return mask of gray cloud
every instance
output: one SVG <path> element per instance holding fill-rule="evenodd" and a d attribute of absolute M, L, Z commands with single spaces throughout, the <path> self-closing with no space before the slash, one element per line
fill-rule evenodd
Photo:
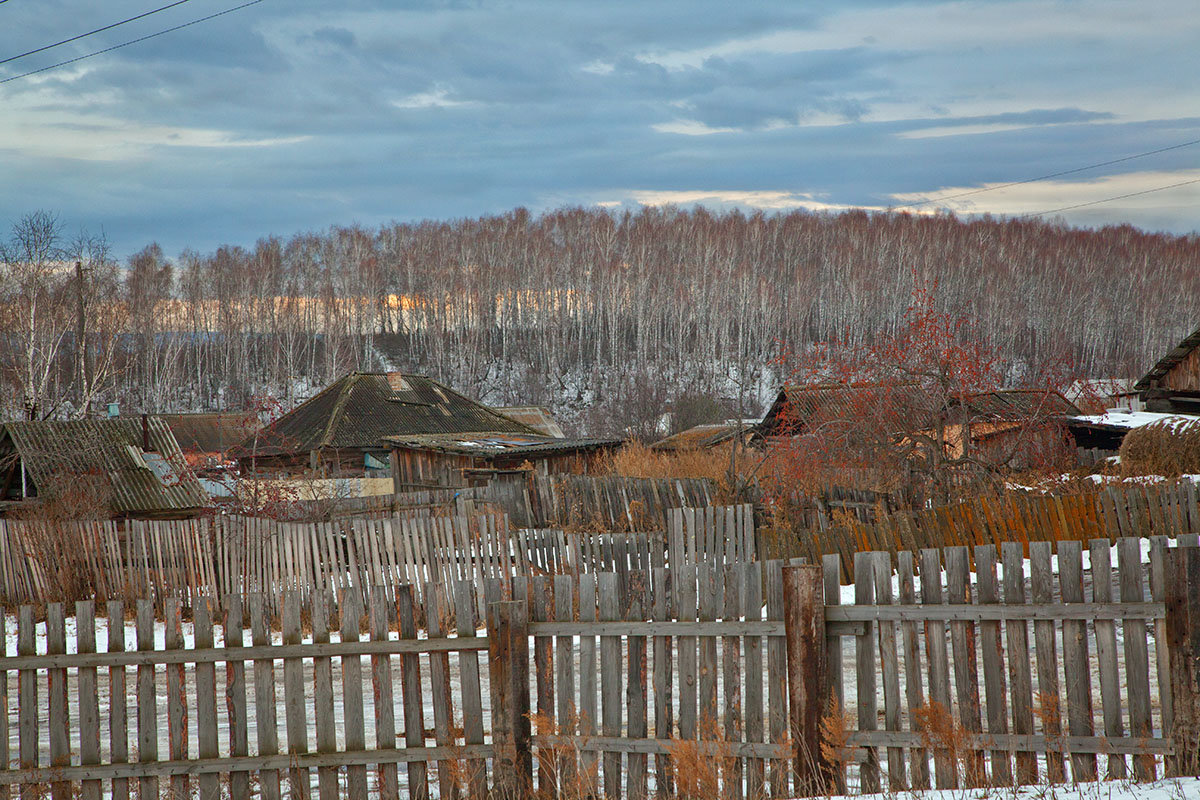
<path fill-rule="evenodd" d="M 342 223 L 481 214 L 521 205 L 627 199 L 632 190 L 776 191 L 811 193 L 831 203 L 886 205 L 891 195 L 1014 180 L 1200 137 L 1200 120 L 1176 117 L 1191 89 L 1179 76 L 1192 74 L 1185 51 L 1132 35 L 1115 2 L 1098 9 L 1087 33 L 1050 47 L 1015 23 L 1010 38 L 973 42 L 991 6 L 966 2 L 953 5 L 963 32 L 927 42 L 889 35 L 879 22 L 896 4 L 842 4 L 824 12 L 782 3 L 754 7 L 686 2 L 585 4 L 387 3 L 357 0 L 334 7 L 313 1 L 269 2 L 58 71 L 0 86 L 0 186 L 0 225 L 32 207 L 50 207 L 92 229 L 105 228 L 123 253 L 156 238 L 170 249 L 250 242 L 261 235 Z M 118 0 L 81 11 L 62 0 L 0 8 L 0 55 L 146 10 L 133 0 Z M 205 0 L 66 48 L 0 67 L 2 78 L 227 7 Z M 1128 164 L 1128 169 L 1178 169 L 1195 164 L 1195 154 L 1182 151 Z M 1189 19 L 1187 0 L 1168 0 L 1162 35 L 1183 36 Z M 1184 232 L 1196 227 L 1187 205 L 1156 213 L 1153 224 Z M 686 66 L 663 66 L 659 53 L 713 51 Z M 933 3 L 904 5 L 911 16 L 937 13 Z M 773 39 L 786 34 L 814 44 L 792 48 Z"/>

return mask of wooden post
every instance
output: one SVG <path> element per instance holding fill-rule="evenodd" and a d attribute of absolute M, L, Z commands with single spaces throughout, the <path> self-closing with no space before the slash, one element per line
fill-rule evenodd
<path fill-rule="evenodd" d="M 815 796 L 826 793 L 831 773 L 829 764 L 820 747 L 820 723 L 829 706 L 828 699 L 825 626 L 822 571 L 819 566 L 785 566 L 783 570 L 784 598 L 784 618 L 786 639 L 789 706 L 791 713 L 791 732 L 794 748 L 795 793 L 799 796 Z"/>
<path fill-rule="evenodd" d="M 1167 640 L 1169 653 L 1172 700 L 1174 713 L 1172 729 L 1165 734 L 1174 741 L 1174 776 L 1200 776 L 1200 686 L 1196 683 L 1200 670 L 1200 555 L 1200 547 L 1180 547 L 1167 551 L 1165 596 Z"/>
<path fill-rule="evenodd" d="M 524 800 L 531 797 L 533 787 L 530 710 L 528 613 L 526 603 L 521 601 L 502 601 L 489 604 L 489 668 L 493 698 L 492 703 L 493 742 L 495 747 L 494 768 L 494 794 L 503 800 Z"/>

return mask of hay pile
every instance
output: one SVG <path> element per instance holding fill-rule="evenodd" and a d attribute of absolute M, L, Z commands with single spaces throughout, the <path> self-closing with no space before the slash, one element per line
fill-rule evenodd
<path fill-rule="evenodd" d="M 1125 476 L 1158 475 L 1174 478 L 1184 474 L 1200 474 L 1200 418 L 1176 417 L 1159 421 L 1130 431 L 1125 436 L 1119 452 L 1122 472 Z"/>

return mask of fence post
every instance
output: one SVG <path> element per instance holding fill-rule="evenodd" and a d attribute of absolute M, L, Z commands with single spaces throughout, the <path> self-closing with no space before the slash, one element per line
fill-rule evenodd
<path fill-rule="evenodd" d="M 1200 776 L 1200 686 L 1197 681 L 1200 676 L 1200 547 L 1188 546 L 1167 550 L 1165 599 L 1167 640 L 1174 714 L 1172 730 L 1164 733 L 1173 740 L 1175 754 L 1175 776 Z"/>
<path fill-rule="evenodd" d="M 816 565 L 787 566 L 783 569 L 784 599 L 784 617 L 786 640 L 789 706 L 794 753 L 795 793 L 799 796 L 816 796 L 826 793 L 832 775 L 828 761 L 821 749 L 821 720 L 829 707 L 826 675 L 827 663 L 822 568 Z"/>
<path fill-rule="evenodd" d="M 495 795 L 504 800 L 525 800 L 532 795 L 532 758 L 529 679 L 529 641 L 527 605 L 524 601 L 491 602 L 488 609 L 489 671 L 491 684 L 493 740 L 495 749 L 493 778 Z"/>

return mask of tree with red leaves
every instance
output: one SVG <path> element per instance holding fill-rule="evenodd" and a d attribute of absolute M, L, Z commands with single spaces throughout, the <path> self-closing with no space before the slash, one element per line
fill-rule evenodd
<path fill-rule="evenodd" d="M 1001 356 L 981 338 L 969 319 L 937 309 L 936 287 L 918 286 L 897 330 L 865 344 L 844 340 L 813 348 L 806 358 L 787 363 L 792 379 L 768 419 L 776 435 L 768 482 L 778 496 L 799 491 L 812 494 L 835 484 L 902 494 L 912 503 L 945 502 L 960 491 L 977 491 L 982 483 L 993 484 L 1013 469 L 1059 466 L 1067 451 L 1058 417 L 1072 409 L 1055 389 L 1063 379 L 1060 368 L 1026 376 L 1017 390 L 1000 390 L 1003 377 Z"/>

